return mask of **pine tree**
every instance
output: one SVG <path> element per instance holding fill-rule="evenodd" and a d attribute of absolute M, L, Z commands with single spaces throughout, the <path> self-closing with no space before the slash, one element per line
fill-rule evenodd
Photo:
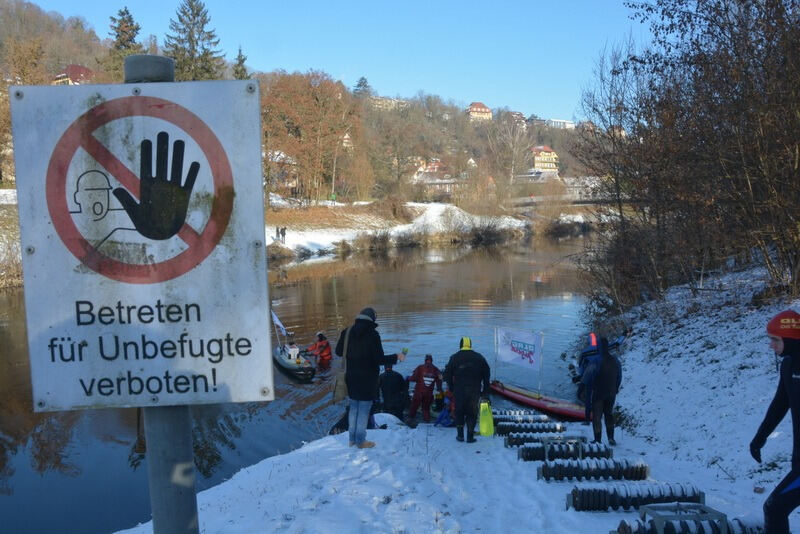
<path fill-rule="evenodd" d="M 171 33 L 166 36 L 164 51 L 165 56 L 173 58 L 175 62 L 175 81 L 207 80 L 221 78 L 224 67 L 223 54 L 215 47 L 220 43 L 213 29 L 207 29 L 210 22 L 210 18 L 203 2 L 199 0 L 184 0 L 177 10 L 177 20 L 171 19 L 169 25 Z"/>
<path fill-rule="evenodd" d="M 241 80 L 249 79 L 250 77 L 245 66 L 245 61 L 247 60 L 247 56 L 243 55 L 242 50 L 240 45 L 233 69 L 233 75 L 234 79 Z"/>
<path fill-rule="evenodd" d="M 123 7 L 118 13 L 117 17 L 110 17 L 111 23 L 111 31 L 109 35 L 114 39 L 112 47 L 115 50 L 125 51 L 134 50 L 138 52 L 142 50 L 142 45 L 136 42 L 135 39 L 141 29 L 139 24 L 135 22 L 127 7 Z"/>
<path fill-rule="evenodd" d="M 362 98 L 372 96 L 373 90 L 369 84 L 366 78 L 362 76 L 357 82 L 353 90 L 353 96 L 358 98 Z"/>
<path fill-rule="evenodd" d="M 109 34 L 113 40 L 113 44 L 109 50 L 108 55 L 98 60 L 101 69 L 105 72 L 114 80 L 123 81 L 123 66 L 125 57 L 134 54 L 140 54 L 144 52 L 143 46 L 135 41 L 141 26 L 134 20 L 127 7 L 118 10 L 117 17 L 111 16 L 110 30 Z"/>

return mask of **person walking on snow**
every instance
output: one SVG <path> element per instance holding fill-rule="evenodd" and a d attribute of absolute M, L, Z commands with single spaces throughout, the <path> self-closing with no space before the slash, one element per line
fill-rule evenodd
<path fill-rule="evenodd" d="M 582 387 L 579 396 L 582 396 L 585 404 L 585 425 L 591 420 L 594 382 L 597 376 L 601 362 L 601 355 L 599 351 L 598 352 L 584 356 L 581 366 L 580 377 L 580 383 Z"/>
<path fill-rule="evenodd" d="M 345 382 L 347 386 L 349 400 L 349 445 L 361 448 L 371 448 L 375 446 L 374 442 L 366 440 L 367 424 L 373 402 L 378 398 L 380 366 L 392 365 L 405 359 L 405 352 L 385 356 L 380 336 L 377 331 L 376 314 L 374 308 L 366 307 L 356 316 L 354 324 L 341 332 L 335 351 L 338 355 L 346 358 Z M 345 343 L 347 348 L 345 353 Z"/>
<path fill-rule="evenodd" d="M 464 426 L 467 425 L 467 443 L 475 442 L 474 432 L 478 414 L 478 403 L 481 397 L 488 397 L 490 384 L 490 368 L 484 357 L 479 353 L 472 350 L 472 343 L 470 337 L 462 337 L 460 341 L 460 350 L 451 356 L 445 368 L 444 377 L 449 390 L 453 391 L 455 404 L 455 421 L 458 441 L 464 441 Z"/>
<path fill-rule="evenodd" d="M 322 331 L 316 333 L 317 340 L 307 348 L 307 351 L 315 356 L 318 366 L 323 367 L 329 366 L 332 356 L 330 344 Z"/>
<path fill-rule="evenodd" d="M 761 450 L 766 443 L 767 439 L 788 412 L 791 411 L 793 443 L 791 470 L 776 487 L 766 500 L 763 507 L 764 515 L 764 529 L 765 534 L 789 533 L 788 515 L 800 505 L 800 380 L 796 379 L 800 376 L 800 314 L 792 310 L 785 310 L 769 321 L 766 328 L 771 348 L 775 354 L 782 357 L 776 393 L 768 408 L 765 416 L 749 446 L 751 456 L 761 464 Z"/>
<path fill-rule="evenodd" d="M 383 405 L 383 411 L 393 415 L 402 421 L 403 419 L 403 411 L 408 401 L 408 384 L 401 374 L 393 370 L 392 365 L 385 365 L 385 371 L 379 377 L 380 392 Z"/>
<path fill-rule="evenodd" d="M 413 422 L 416 416 L 417 409 L 421 406 L 423 420 L 427 423 L 431 421 L 430 413 L 430 409 L 434 396 L 434 385 L 437 391 L 442 392 L 442 373 L 433 363 L 433 358 L 431 354 L 426 354 L 424 364 L 417 366 L 407 381 L 416 383 L 409 411 L 409 421 Z"/>
<path fill-rule="evenodd" d="M 595 377 L 591 386 L 592 423 L 595 443 L 601 442 L 602 432 L 602 419 L 605 419 L 606 434 L 610 445 L 617 445 L 614 436 L 614 425 L 613 410 L 615 399 L 621 384 L 621 365 L 618 359 L 610 353 L 608 340 L 604 337 L 600 338 L 600 358 Z"/>

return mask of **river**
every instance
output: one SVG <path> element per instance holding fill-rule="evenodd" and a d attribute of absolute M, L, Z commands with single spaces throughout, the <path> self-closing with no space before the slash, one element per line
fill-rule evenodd
<path fill-rule="evenodd" d="M 378 328 L 388 353 L 409 347 L 409 359 L 395 368 L 406 376 L 431 352 L 435 364 L 442 369 L 463 335 L 472 336 L 474 349 L 486 355 L 494 377 L 521 385 L 536 387 L 539 379 L 519 367 L 494 364 L 494 326 L 543 331 L 544 339 L 543 391 L 563 397 L 575 397 L 561 353 L 571 351 L 584 328 L 581 314 L 584 302 L 574 267 L 566 257 L 578 251 L 580 243 L 558 244 L 541 243 L 510 250 L 476 250 L 410 251 L 395 255 L 309 263 L 276 275 L 282 280 L 270 287 L 271 306 L 300 344 L 310 344 L 316 331 L 323 330 L 333 342 L 363 306 L 376 308 Z M 100 533 L 125 528 L 150 519 L 145 455 L 136 452 L 137 409 L 108 409 L 34 414 L 32 406 L 22 290 L 0 291 L 0 509 L 5 531 L 18 533 L 58 531 Z M 199 491 L 221 483 L 241 468 L 323 436 L 342 413 L 342 407 L 331 404 L 329 371 L 319 374 L 311 384 L 298 384 L 279 372 L 275 372 L 275 402 L 200 406 L 193 408 L 193 434 Z"/>

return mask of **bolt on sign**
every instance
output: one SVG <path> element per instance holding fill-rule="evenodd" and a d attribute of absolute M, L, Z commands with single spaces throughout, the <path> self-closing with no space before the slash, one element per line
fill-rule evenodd
<path fill-rule="evenodd" d="M 30 86 L 10 88 L 30 361 L 35 411 L 107 407 L 157 406 L 270 400 L 274 399 L 268 316 L 267 274 L 261 164 L 259 92 L 257 84 L 248 80 L 57 87 Z"/>

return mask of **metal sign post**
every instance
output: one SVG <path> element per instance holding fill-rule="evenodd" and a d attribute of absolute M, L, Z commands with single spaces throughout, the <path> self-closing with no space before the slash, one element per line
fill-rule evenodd
<path fill-rule="evenodd" d="M 195 483 L 195 474 L 190 410 L 188 406 L 144 407 L 144 424 L 147 449 L 148 481 L 154 534 L 184 533 L 189 534 L 199 533 L 199 525 Z M 124 66 L 125 83 L 174 82 L 174 60 L 161 56 L 136 55 L 125 58 Z"/>
<path fill-rule="evenodd" d="M 143 407 L 153 523 L 156 533 L 195 532 L 199 530 L 189 405 L 263 401 L 274 399 L 269 320 L 260 137 L 260 103 L 258 83 L 247 80 L 174 83 L 172 59 L 154 56 L 130 56 L 125 63 L 126 84 L 69 86 L 17 86 L 10 89 L 28 336 L 34 408 L 36 412 L 114 407 Z"/>

